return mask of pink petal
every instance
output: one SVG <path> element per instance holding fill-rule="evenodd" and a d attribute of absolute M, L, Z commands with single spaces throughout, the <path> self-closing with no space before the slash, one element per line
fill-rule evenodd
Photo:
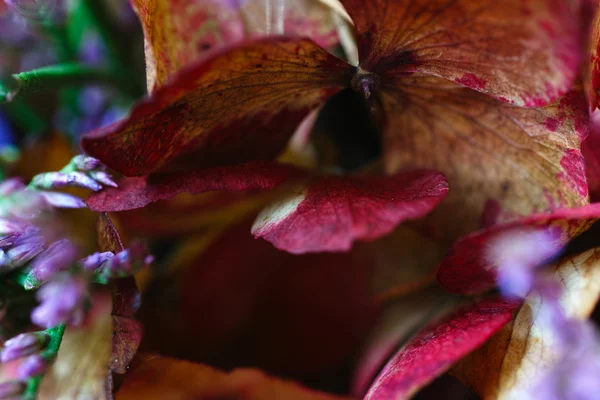
<path fill-rule="evenodd" d="M 427 214 L 447 195 L 448 189 L 447 182 L 444 176 L 434 171 L 417 170 L 409 172 L 400 173 L 390 177 L 327 177 L 302 186 L 297 187 L 283 198 L 262 211 L 257 218 L 252 230 L 255 237 L 261 237 L 273 243 L 275 247 L 294 253 L 301 253 L 325 251 L 348 251 L 355 240 L 373 240 L 388 233 L 405 220 L 420 218 Z"/>
<path fill-rule="evenodd" d="M 489 262 L 487 254 L 489 243 L 493 240 L 511 231 L 533 229 L 545 229 L 556 230 L 560 235 L 560 241 L 564 243 L 583 232 L 596 220 L 600 217 L 600 204 L 593 204 L 584 207 L 569 209 L 562 209 L 551 213 L 534 215 L 520 220 L 482 230 L 459 239 L 453 246 L 438 268 L 437 275 L 438 283 L 449 292 L 460 294 L 477 294 L 493 288 L 496 284 L 495 266 Z"/>
<path fill-rule="evenodd" d="M 588 137 L 582 142 L 582 152 L 586 162 L 587 178 L 589 186 L 590 201 L 595 202 L 600 201 L 600 111 L 592 112 L 591 123 L 591 128 Z"/>
<path fill-rule="evenodd" d="M 237 164 L 250 161 L 272 159 L 281 152 L 298 125 L 309 112 L 318 107 L 329 97 L 344 87 L 353 70 L 352 66 L 330 54 L 310 40 L 279 37 L 269 37 L 222 49 L 182 71 L 166 85 L 155 91 L 151 98 L 134 107 L 129 118 L 82 137 L 82 145 L 86 152 L 99 159 L 108 166 L 128 176 L 140 176 L 155 172 L 170 172 L 219 165 Z"/>
<path fill-rule="evenodd" d="M 256 162 L 242 165 L 209 168 L 194 172 L 144 177 L 125 178 L 120 181 L 118 188 L 109 188 L 88 198 L 86 202 L 93 211 L 100 212 L 112 212 L 129 210 L 143 207 L 150 203 L 171 198 L 176 195 L 184 192 L 197 193 L 212 191 L 241 191 L 273 188 L 283 183 L 290 178 L 300 174 L 295 168 L 286 165 L 267 162 Z"/>
<path fill-rule="evenodd" d="M 511 320 L 514 312 L 520 304 L 502 299 L 486 299 L 479 303 L 465 308 L 440 322 L 434 324 L 423 330 L 397 353 L 388 363 L 373 383 L 365 396 L 365 400 L 381 400 L 410 398 L 415 392 L 443 373 L 455 363 L 483 344 L 496 332 Z"/>

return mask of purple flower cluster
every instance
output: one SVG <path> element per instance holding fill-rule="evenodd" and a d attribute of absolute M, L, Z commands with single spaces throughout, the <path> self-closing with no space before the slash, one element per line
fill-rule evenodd
<path fill-rule="evenodd" d="M 40 302 L 39 306 L 33 310 L 31 318 L 34 323 L 40 326 L 48 328 L 61 324 L 75 325 L 79 325 L 83 322 L 85 315 L 85 310 L 89 297 L 89 280 L 83 275 L 60 274 L 53 277 L 53 280 L 41 287 L 37 293 L 37 297 Z"/>
<path fill-rule="evenodd" d="M 19 360 L 17 371 L 18 380 L 0 384 L 0 398 L 9 398 L 22 395 L 28 379 L 45 373 L 55 356 L 55 352 L 51 351 L 51 333 L 63 325 L 72 326 L 80 325 L 84 320 L 91 301 L 91 293 L 94 283 L 106 284 L 111 280 L 132 275 L 152 262 L 153 258 L 144 244 L 134 241 L 129 248 L 115 254 L 111 252 L 96 253 L 82 258 L 76 246 L 69 239 L 65 238 L 57 227 L 55 208 L 77 208 L 86 206 L 78 197 L 56 191 L 66 187 L 82 188 L 97 191 L 106 186 L 117 186 L 98 160 L 85 156 L 76 156 L 60 171 L 36 175 L 28 186 L 15 178 L 0 182 L 0 275 L 12 279 L 18 276 L 14 282 L 19 283 L 26 292 L 36 290 L 35 297 L 39 303 L 31 312 L 31 321 L 47 330 L 22 333 L 5 342 L 0 352 L 0 362 L 7 363 Z M 1 317 L 8 318 L 8 314 L 4 311 Z"/>
<path fill-rule="evenodd" d="M 86 205 L 75 196 L 54 191 L 65 187 L 83 188 L 97 191 L 106 186 L 117 186 L 98 160 L 82 155 L 74 157 L 61 171 L 44 173 L 36 176 L 27 187 L 17 180 L 10 180 L 0 183 L 0 274 L 22 268 L 22 284 L 25 290 L 39 289 L 37 297 L 41 304 L 32 312 L 32 322 L 44 327 L 50 327 L 60 324 L 77 325 L 83 321 L 88 300 L 91 282 L 106 283 L 110 280 L 131 275 L 148 265 L 153 260 L 144 244 L 135 241 L 130 247 L 117 254 L 109 252 L 94 254 L 79 260 L 78 250 L 71 241 L 46 226 L 55 224 L 48 220 L 55 207 L 81 207 Z"/>
<path fill-rule="evenodd" d="M 498 283 L 503 294 L 509 297 L 526 298 L 531 292 L 540 297 L 540 306 L 536 318 L 541 325 L 551 331 L 556 344 L 552 350 L 555 360 L 549 368 L 542 372 L 540 381 L 532 385 L 529 395 L 531 399 L 537 398 L 552 400 L 589 400 L 596 399 L 600 390 L 600 337 L 592 322 L 568 317 L 560 303 L 561 285 L 548 269 L 540 268 L 561 251 L 557 243 L 557 236 L 548 231 L 540 230 L 511 232 L 490 244 L 488 255 L 491 261 L 498 266 Z"/>

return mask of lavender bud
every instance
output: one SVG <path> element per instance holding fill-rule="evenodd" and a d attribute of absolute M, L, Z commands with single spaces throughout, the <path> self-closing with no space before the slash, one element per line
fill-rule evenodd
<path fill-rule="evenodd" d="M 14 234 L 3 235 L 5 236 L 0 236 L 0 249 L 5 249 L 8 247 L 13 245 L 20 236 L 20 233 L 12 233 Z"/>
<path fill-rule="evenodd" d="M 91 171 L 96 170 L 103 167 L 99 160 L 89 156 L 81 155 L 76 155 L 69 163 L 74 166 L 77 170 L 84 171 Z"/>
<path fill-rule="evenodd" d="M 26 386 L 25 382 L 17 381 L 10 381 L 8 382 L 0 383 L 0 399 L 6 399 L 17 398 L 25 392 Z"/>
<path fill-rule="evenodd" d="M 0 235 L 7 235 L 11 234 L 20 233 L 25 230 L 26 226 L 24 224 L 14 221 L 8 219 L 0 218 Z"/>
<path fill-rule="evenodd" d="M 557 236 L 550 231 L 542 230 L 515 230 L 500 236 L 490 243 L 488 250 L 488 259 L 498 266 L 498 283 L 503 294 L 510 297 L 525 297 L 532 288 L 535 282 L 536 270 L 541 264 L 560 251 L 560 247 L 557 241 Z"/>
<path fill-rule="evenodd" d="M 63 323 L 74 325 L 78 325 L 82 322 L 85 315 L 84 309 L 88 296 L 88 283 L 83 276 L 71 276 L 66 274 L 62 274 L 42 287 L 37 293 L 37 297 L 41 304 L 33 310 L 31 317 L 32 321 L 38 325 L 47 328 Z"/>
<path fill-rule="evenodd" d="M 0 269 L 3 269 L 10 266 L 10 259 L 8 255 L 5 251 L 0 249 Z"/>
<path fill-rule="evenodd" d="M 67 194 L 56 192 L 40 192 L 40 194 L 48 203 L 54 207 L 59 208 L 86 208 L 84 201 L 77 197 Z"/>
<path fill-rule="evenodd" d="M 0 360 L 3 364 L 17 359 L 37 353 L 45 347 L 49 340 L 49 336 L 43 332 L 35 332 L 31 333 L 23 333 L 5 342 L 4 347 L 0 355 Z"/>
<path fill-rule="evenodd" d="M 154 257 L 148 254 L 148 250 L 144 244 L 140 242 L 133 242 L 129 249 L 124 250 L 105 262 L 99 269 L 102 276 L 107 279 L 117 278 L 129 276 L 148 266 L 154 259 Z"/>
<path fill-rule="evenodd" d="M 92 190 L 93 191 L 98 191 L 103 187 L 84 173 L 80 172 L 63 173 L 61 172 L 48 172 L 37 175 L 32 179 L 31 183 L 35 188 L 47 190 L 54 189 L 58 189 L 66 187 L 73 187 Z"/>
<path fill-rule="evenodd" d="M 19 365 L 17 373 L 19 378 L 23 380 L 26 380 L 31 378 L 42 374 L 48 369 L 49 363 L 46 359 L 39 355 L 35 354 L 28 357 Z"/>
<path fill-rule="evenodd" d="M 83 269 L 89 271 L 96 271 L 101 265 L 114 256 L 114 253 L 110 252 L 104 252 L 102 253 L 95 253 L 83 259 L 79 262 Z"/>
<path fill-rule="evenodd" d="M 111 175 L 103 171 L 91 171 L 93 172 L 89 172 L 89 175 L 96 181 L 106 186 L 114 187 L 118 187 L 117 183 L 113 181 Z"/>
<path fill-rule="evenodd" d="M 5 0 L 6 5 L 15 13 L 28 22 L 40 23 L 46 21 L 54 20 L 58 19 L 61 13 L 61 9 L 58 5 L 58 0 Z"/>
<path fill-rule="evenodd" d="M 46 282 L 57 273 L 67 270 L 75 261 L 76 251 L 74 247 L 70 241 L 66 239 L 62 239 L 52 244 L 37 257 L 32 264 L 32 268 L 25 279 L 24 287 L 27 291 L 37 287 Z"/>
<path fill-rule="evenodd" d="M 45 239 L 39 232 L 37 229 L 31 229 L 17 239 L 12 248 L 7 251 L 7 254 L 13 267 L 18 267 L 23 265 L 30 261 L 44 250 Z"/>
<path fill-rule="evenodd" d="M 26 220 L 31 220 L 39 216 L 41 212 L 49 211 L 49 205 L 41 194 L 30 190 L 24 190 L 12 193 L 9 213 L 18 218 Z"/>
<path fill-rule="evenodd" d="M 0 185 L 0 196 L 7 196 L 17 191 L 25 189 L 25 186 L 22 181 L 18 178 L 13 178 L 3 181 Z"/>

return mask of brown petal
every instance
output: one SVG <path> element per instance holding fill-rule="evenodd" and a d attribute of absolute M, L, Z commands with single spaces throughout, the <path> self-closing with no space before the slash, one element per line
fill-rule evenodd
<path fill-rule="evenodd" d="M 581 140 L 587 133 L 588 116 L 585 103 L 585 97 L 581 91 L 571 92 L 556 103 L 540 109 L 524 109 L 502 103 L 476 92 L 436 78 L 413 75 L 399 80 L 394 87 L 385 88 L 384 102 L 388 117 L 386 136 L 386 165 L 391 172 L 407 168 L 428 168 L 440 171 L 449 179 L 450 195 L 438 207 L 427 221 L 428 234 L 449 244 L 460 235 L 523 215 L 566 207 L 588 204 L 584 161 L 579 149 Z"/>
<path fill-rule="evenodd" d="M 563 95 L 569 90 L 578 70 L 582 37 L 582 26 L 577 12 L 565 0 L 481 0 L 426 0 L 406 1 L 384 0 L 342 0 L 356 26 L 362 69 L 380 74 L 383 78 L 417 71 L 451 80 L 465 86 L 491 95 L 506 102 L 530 107 L 545 105 Z"/>
<path fill-rule="evenodd" d="M 238 369 L 228 373 L 217 370 L 208 366 L 156 355 L 147 355 L 142 357 L 139 363 L 127 376 L 126 380 L 116 395 L 117 400 L 135 400 L 139 399 L 150 400 L 224 399 L 233 400 L 258 400 L 275 399 L 298 400 L 343 400 L 344 398 L 314 391 L 292 382 L 271 377 L 257 370 L 249 369 Z"/>

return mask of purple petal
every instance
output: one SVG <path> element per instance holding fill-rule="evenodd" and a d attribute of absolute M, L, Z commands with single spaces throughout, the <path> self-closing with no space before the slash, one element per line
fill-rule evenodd
<path fill-rule="evenodd" d="M 61 172 L 49 172 L 47 173 L 39 174 L 32 179 L 31 184 L 40 189 L 58 189 L 66 187 L 73 187 L 87 189 L 94 191 L 98 191 L 103 187 L 84 173 L 80 172 L 63 173 Z"/>
<path fill-rule="evenodd" d="M 85 208 L 86 206 L 84 202 L 79 198 L 75 196 L 67 194 L 56 192 L 41 192 L 40 194 L 48 203 L 54 207 L 59 208 Z"/>
<path fill-rule="evenodd" d="M 67 239 L 62 239 L 52 244 L 43 252 L 37 257 L 33 263 L 32 268 L 25 280 L 24 287 L 28 290 L 38 287 L 49 280 L 53 276 L 59 272 L 65 271 L 75 262 L 76 254 L 76 250 L 71 242 Z"/>
<path fill-rule="evenodd" d="M 16 359 L 37 353 L 45 347 L 49 340 L 49 336 L 42 332 L 34 332 L 32 333 L 27 333 L 21 334 L 5 342 L 4 347 L 0 355 L 0 360 L 2 363 L 6 363 Z"/>
<path fill-rule="evenodd" d="M 33 377 L 43 374 L 47 370 L 48 366 L 48 361 L 39 355 L 32 355 L 27 358 L 19 365 L 17 373 L 20 379 L 26 380 Z"/>
<path fill-rule="evenodd" d="M 26 388 L 26 384 L 24 382 L 16 381 L 10 381 L 8 382 L 0 383 L 0 399 L 5 399 L 20 398 L 19 396 L 24 392 Z"/>

